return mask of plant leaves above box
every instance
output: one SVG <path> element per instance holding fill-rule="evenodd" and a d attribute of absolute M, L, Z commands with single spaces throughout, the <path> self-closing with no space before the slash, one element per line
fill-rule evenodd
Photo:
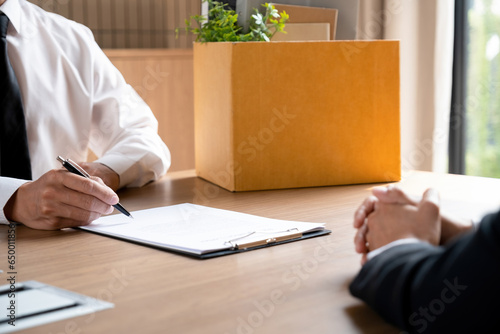
<path fill-rule="evenodd" d="M 262 5 L 265 9 L 262 14 L 258 9 L 254 9 L 254 13 L 250 19 L 249 31 L 243 31 L 243 28 L 237 24 L 238 14 L 233 10 L 227 8 L 224 3 L 218 1 L 208 0 L 202 0 L 209 3 L 208 17 L 201 15 L 192 16 L 184 22 L 187 24 L 185 30 L 194 34 L 197 42 L 223 42 L 254 41 L 269 41 L 275 33 L 280 32 L 287 33 L 284 31 L 285 23 L 289 17 L 285 11 L 278 13 L 274 6 L 268 3 Z M 194 21 L 197 25 L 192 25 Z"/>

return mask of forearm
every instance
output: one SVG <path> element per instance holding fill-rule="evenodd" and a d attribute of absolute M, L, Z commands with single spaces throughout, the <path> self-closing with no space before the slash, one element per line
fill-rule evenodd
<path fill-rule="evenodd" d="M 408 318 L 410 307 L 410 293 L 412 290 L 412 281 L 414 277 L 407 275 L 418 268 L 416 264 L 421 262 L 427 256 L 435 251 L 433 246 L 423 243 L 415 243 L 408 245 L 401 245 L 393 247 L 380 254 L 367 262 L 363 267 L 351 284 L 349 288 L 352 295 L 361 299 L 377 312 L 387 321 L 402 329 L 407 329 L 408 325 Z"/>
<path fill-rule="evenodd" d="M 119 175 L 119 188 L 127 186 L 140 186 L 157 179 L 165 173 L 170 165 L 170 152 L 157 133 L 158 123 L 148 106 L 144 103 L 131 87 L 123 83 L 111 96 L 106 96 L 95 102 L 94 109 L 94 118 L 95 126 L 90 138 L 99 139 L 90 141 L 90 147 L 99 157 L 95 162 L 101 163 L 109 167 Z M 99 124 L 104 122 L 108 125 L 104 130 Z"/>

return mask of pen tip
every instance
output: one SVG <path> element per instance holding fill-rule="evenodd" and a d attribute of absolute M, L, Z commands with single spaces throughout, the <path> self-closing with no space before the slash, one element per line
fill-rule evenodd
<path fill-rule="evenodd" d="M 129 213 L 129 218 L 134 219 L 134 217 L 130 214 Z"/>

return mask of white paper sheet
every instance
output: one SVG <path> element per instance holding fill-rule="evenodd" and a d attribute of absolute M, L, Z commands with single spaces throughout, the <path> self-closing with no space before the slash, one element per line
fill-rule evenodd
<path fill-rule="evenodd" d="M 159 247 L 191 253 L 198 255 L 231 248 L 232 244 L 241 242 L 248 243 L 254 241 L 300 233 L 324 230 L 324 224 L 278 220 L 186 203 L 177 205 L 156 208 L 132 212 L 133 220 L 121 214 L 103 217 L 89 225 L 80 228 L 98 233 L 126 239 Z"/>

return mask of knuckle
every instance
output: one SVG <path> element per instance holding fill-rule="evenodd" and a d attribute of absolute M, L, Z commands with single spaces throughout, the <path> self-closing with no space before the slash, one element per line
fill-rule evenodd
<path fill-rule="evenodd" d="M 355 241 L 356 243 L 360 243 L 365 239 L 364 235 L 362 235 L 359 231 L 355 236 Z"/>
<path fill-rule="evenodd" d="M 91 179 L 97 182 L 102 183 L 103 183 L 103 181 L 100 177 L 96 176 L 92 176 Z"/>
<path fill-rule="evenodd" d="M 41 199 L 45 201 L 49 201 L 54 199 L 57 193 L 53 188 L 49 187 L 47 187 L 41 191 Z"/>
<path fill-rule="evenodd" d="M 51 206 L 46 205 L 42 205 L 40 209 L 41 215 L 45 217 L 51 217 L 53 218 L 49 218 L 49 222 L 52 224 L 54 219 L 55 219 L 54 215 L 55 211 Z"/>
<path fill-rule="evenodd" d="M 379 201 L 378 198 L 373 195 L 372 195 L 367 198 L 364 209 L 366 210 L 364 211 L 370 212 L 368 211 L 373 211 L 376 205 Z"/>
<path fill-rule="evenodd" d="M 45 225 L 51 230 L 55 230 L 60 229 L 64 227 L 63 224 L 62 220 L 59 218 L 54 216 L 50 216 L 45 219 Z"/>
<path fill-rule="evenodd" d="M 70 173 L 65 170 L 61 170 L 53 169 L 44 174 L 44 177 L 47 178 L 50 183 L 63 183 L 65 178 Z"/>
<path fill-rule="evenodd" d="M 359 207 L 354 213 L 354 221 L 356 222 L 362 219 L 363 213 L 363 207 Z"/>
<path fill-rule="evenodd" d="M 94 182 L 92 180 L 88 179 L 82 179 L 83 183 L 83 188 L 86 193 L 92 193 L 94 190 Z"/>

